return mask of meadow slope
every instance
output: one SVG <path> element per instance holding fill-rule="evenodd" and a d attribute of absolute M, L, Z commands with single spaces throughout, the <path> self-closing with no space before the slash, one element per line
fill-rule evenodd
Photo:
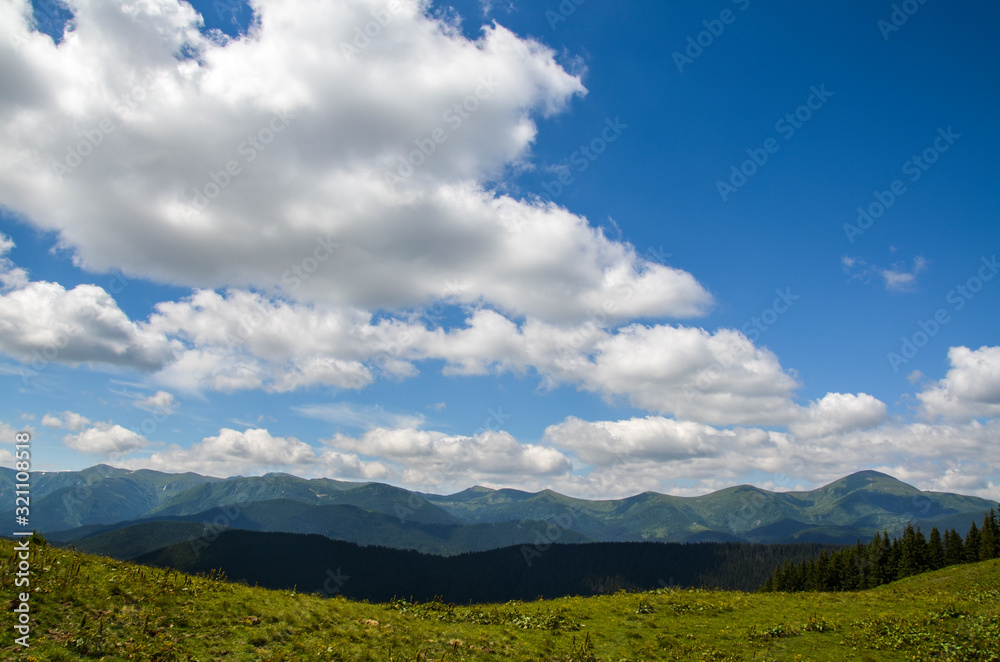
<path fill-rule="evenodd" d="M 273 591 L 119 561 L 36 544 L 32 551 L 31 648 L 14 645 L 14 543 L 0 540 L 1 577 L 4 603 L 0 657 L 17 660 L 154 660 L 158 661 L 439 660 L 599 661 L 654 660 L 1000 660 L 1000 560 L 951 567 L 860 593 L 763 594 L 664 588 L 647 592 L 489 605 L 412 604 L 408 599 L 375 605 L 288 591 Z"/>

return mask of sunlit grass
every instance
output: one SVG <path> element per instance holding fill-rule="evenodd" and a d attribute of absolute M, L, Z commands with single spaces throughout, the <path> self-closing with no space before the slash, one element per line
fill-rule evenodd
<path fill-rule="evenodd" d="M 497 605 L 414 604 L 404 598 L 382 605 L 250 587 L 202 576 L 196 577 L 51 547 L 34 546 L 32 564 L 32 646 L 27 651 L 13 644 L 14 613 L 8 608 L 3 612 L 0 657 L 22 660 L 296 661 L 301 660 L 521 660 L 525 661 L 726 660 L 1000 660 L 1000 560 L 952 567 L 868 591 L 855 593 L 746 593 L 675 589 Z M 1 541 L 3 596 L 13 596 L 13 543 Z"/>

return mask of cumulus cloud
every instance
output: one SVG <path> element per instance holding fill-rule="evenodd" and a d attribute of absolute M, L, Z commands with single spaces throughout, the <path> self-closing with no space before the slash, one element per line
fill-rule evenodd
<path fill-rule="evenodd" d="M 190 471 L 207 475 L 226 476 L 238 474 L 251 474 L 295 468 L 301 469 L 310 467 L 317 462 L 317 457 L 312 447 L 293 437 L 274 437 L 265 429 L 248 429 L 242 432 L 223 427 L 216 436 L 207 437 L 188 448 L 172 445 L 147 457 L 131 458 L 123 464 L 129 468 L 144 468 L 172 472 Z"/>
<path fill-rule="evenodd" d="M 506 431 L 484 430 L 471 436 L 446 434 L 442 432 L 409 428 L 374 428 L 358 438 L 339 434 L 323 442 L 338 452 L 347 451 L 363 455 L 378 457 L 393 469 L 393 473 L 403 483 L 416 486 L 437 487 L 468 481 L 486 484 L 493 483 L 503 484 L 515 480 L 528 480 L 543 476 L 550 477 L 568 473 L 572 466 L 570 459 L 556 449 L 544 446 L 519 442 Z"/>
<path fill-rule="evenodd" d="M 802 418 L 792 399 L 799 382 L 770 351 L 760 348 L 739 331 L 724 328 L 713 333 L 701 329 L 667 324 L 634 324 L 613 330 L 594 322 L 554 323 L 530 317 L 517 321 L 489 308 L 465 309 L 465 324 L 448 328 L 430 326 L 426 318 L 407 313 L 377 316 L 363 309 L 288 301 L 259 292 L 198 290 L 181 300 L 160 302 L 146 321 L 130 321 L 107 292 L 96 286 L 79 286 L 69 291 L 54 283 L 34 282 L 0 297 L 0 348 L 27 361 L 38 350 L 49 360 L 69 363 L 108 363 L 153 372 L 152 379 L 166 389 L 189 392 L 254 390 L 289 392 L 319 385 L 352 390 L 363 389 L 380 379 L 400 380 L 418 375 L 420 361 L 444 361 L 443 374 L 455 377 L 506 373 L 537 374 L 545 388 L 566 385 L 657 413 L 711 424 L 784 425 Z M 173 395 L 164 389 L 138 407 L 171 407 Z"/>
<path fill-rule="evenodd" d="M 790 398 L 798 384 L 796 379 L 782 368 L 776 356 L 769 350 L 757 347 L 742 334 L 734 330 L 723 329 L 713 334 L 701 329 L 660 325 L 654 326 L 632 325 L 600 339 L 595 345 L 596 356 L 592 367 L 585 368 L 584 385 L 588 390 L 626 396 L 633 405 L 649 410 L 703 422 L 727 424 L 773 424 L 789 422 L 794 408 Z"/>
<path fill-rule="evenodd" d="M 70 411 L 65 411 L 60 414 L 45 414 L 42 419 L 41 424 L 46 427 L 61 428 L 73 431 L 81 431 L 91 423 L 90 419 L 80 414 Z"/>
<path fill-rule="evenodd" d="M 713 299 L 689 273 L 641 258 L 631 245 L 609 239 L 582 218 L 556 206 L 495 194 L 484 183 L 527 157 L 536 134 L 535 116 L 561 112 L 573 98 L 586 92 L 579 77 L 564 71 L 549 48 L 495 24 L 484 27 L 480 39 L 469 40 L 422 2 L 404 2 L 381 33 L 356 52 L 344 52 L 375 11 L 386 12 L 384 0 L 307 3 L 302 0 L 263 0 L 253 5 L 260 22 L 250 34 L 230 41 L 199 32 L 200 18 L 190 5 L 173 0 L 151 0 L 134 8 L 84 0 L 74 4 L 74 27 L 59 44 L 30 29 L 27 3 L 6 3 L 0 17 L 19 43 L 1 44 L 9 102 L 0 106 L 0 197 L 40 228 L 57 232 L 80 266 L 97 271 L 110 269 L 198 288 L 258 287 L 298 299 L 366 308 L 422 306 L 445 296 L 466 303 L 486 302 L 509 313 L 558 320 L 582 319 L 616 301 L 610 320 L 636 317 L 702 315 Z"/>
<path fill-rule="evenodd" d="M 961 420 L 983 417 L 1000 417 L 1000 346 L 984 346 L 976 350 L 960 346 L 950 348 L 948 354 L 950 368 L 945 377 L 918 394 L 921 414 L 930 420 L 940 416 Z"/>
<path fill-rule="evenodd" d="M 145 398 L 138 399 L 133 402 L 133 406 L 146 411 L 166 413 L 168 414 L 173 412 L 176 404 L 176 400 L 172 394 L 168 392 L 160 390 L 154 394 Z"/>
<path fill-rule="evenodd" d="M 0 466 L 13 468 L 15 460 L 12 450 L 14 445 L 8 444 L 4 444 L 9 448 L 0 447 Z M 17 432 L 25 431 L 24 426 L 16 428 L 1 420 L 0 421 L 0 433 L 3 439 L 14 440 Z"/>
<path fill-rule="evenodd" d="M 603 396 L 613 401 L 623 399 L 636 407 L 698 421 L 725 424 L 785 424 L 796 415 L 791 398 L 798 381 L 782 368 L 775 354 L 756 346 L 739 331 L 725 329 L 712 333 L 696 328 L 667 325 L 632 325 L 616 330 L 606 330 L 593 323 L 566 326 L 530 319 L 519 325 L 495 312 L 481 309 L 467 319 L 467 327 L 446 332 L 439 330 L 412 343 L 415 356 L 447 359 L 446 375 L 477 375 L 495 372 L 536 370 L 549 385 L 568 384 Z"/>
<path fill-rule="evenodd" d="M 160 369 L 173 358 L 171 346 L 162 336 L 144 330 L 130 320 L 103 288 L 93 285 L 79 285 L 68 291 L 58 283 L 34 281 L 0 295 L 0 351 L 26 362 L 59 362 L 75 365 L 82 363 L 100 363 L 132 368 L 148 372 Z"/>
<path fill-rule="evenodd" d="M 384 480 L 390 477 L 390 471 L 385 465 L 377 461 L 363 461 L 357 455 L 329 450 L 321 454 L 316 470 L 319 476 L 345 479 Z"/>
<path fill-rule="evenodd" d="M 547 427 L 544 437 L 547 442 L 564 449 L 571 449 L 582 461 L 596 465 L 607 465 L 622 461 L 651 460 L 666 462 L 701 457 L 715 457 L 723 452 L 745 447 L 745 439 L 740 439 L 740 433 L 730 430 L 720 430 L 707 425 L 655 416 L 627 420 L 587 422 L 572 416 L 561 423 Z"/>
<path fill-rule="evenodd" d="M 469 376 L 508 372 L 538 374 L 546 385 L 566 384 L 654 411 L 717 424 L 781 424 L 797 416 L 791 398 L 798 383 L 771 352 L 757 347 L 739 331 L 725 329 L 712 333 L 700 329 L 669 325 L 633 325 L 619 329 L 606 329 L 593 322 L 559 325 L 530 317 L 518 323 L 496 311 L 482 308 L 470 311 L 464 325 L 449 329 L 427 327 L 421 319 L 380 317 L 359 309 L 330 308 L 271 299 L 259 293 L 199 291 L 183 301 L 160 303 L 143 330 L 185 344 L 175 361 L 155 376 L 175 388 L 230 390 L 261 388 L 280 392 L 321 383 L 349 389 L 364 388 L 379 378 L 400 379 L 416 375 L 419 361 L 444 360 L 446 376 Z"/>
<path fill-rule="evenodd" d="M 811 403 L 807 408 L 803 408 L 798 419 L 790 425 L 790 430 L 800 437 L 807 438 L 827 436 L 859 429 L 867 429 L 881 424 L 887 417 L 887 407 L 883 402 L 866 393 L 856 394 L 828 393 L 822 398 Z"/>
<path fill-rule="evenodd" d="M 28 281 L 27 273 L 22 269 L 15 267 L 7 255 L 15 246 L 14 241 L 0 231 L 0 292 L 24 287 Z"/>
<path fill-rule="evenodd" d="M 70 448 L 87 453 L 105 456 L 119 456 L 145 447 L 148 443 L 143 437 L 119 425 L 108 422 L 98 422 L 91 427 L 83 429 L 79 432 L 64 437 L 63 443 Z"/>
<path fill-rule="evenodd" d="M 753 482 L 770 490 L 811 489 L 867 467 L 882 471 L 925 489 L 960 492 L 1000 500 L 994 468 L 1000 461 L 1000 450 L 995 443 L 1000 421 L 959 424 L 887 423 L 875 428 L 847 430 L 817 439 L 798 438 L 793 434 L 753 428 L 722 429 L 657 417 L 635 418 L 617 421 L 584 421 L 571 417 L 546 429 L 545 440 L 555 448 L 568 452 L 593 466 L 590 471 L 557 478 L 547 485 L 572 495 L 594 498 L 612 495 L 625 496 L 649 489 L 670 494 L 697 495 L 745 482 L 750 474 L 756 477 Z"/>

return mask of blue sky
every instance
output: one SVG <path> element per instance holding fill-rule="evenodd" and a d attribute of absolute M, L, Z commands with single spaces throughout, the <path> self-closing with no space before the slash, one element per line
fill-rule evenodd
<path fill-rule="evenodd" d="M 744 481 L 775 489 L 811 487 L 863 468 L 877 468 L 922 487 L 1000 498 L 1000 378 L 997 163 L 998 55 L 992 41 L 1000 10 L 972 2 L 770 6 L 750 0 L 694 5 L 624 2 L 339 2 L 181 3 L 159 0 L 132 12 L 95 3 L 9 3 L 5 6 L 1 102 L 0 237 L 0 432 L 33 431 L 38 469 L 77 469 L 97 463 L 231 476 L 275 471 L 387 482 L 440 493 L 482 483 L 601 497 L 647 490 L 693 495 Z"/>

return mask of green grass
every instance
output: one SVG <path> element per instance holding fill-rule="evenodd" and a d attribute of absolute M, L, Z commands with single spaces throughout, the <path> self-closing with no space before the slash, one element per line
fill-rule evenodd
<path fill-rule="evenodd" d="M 952 567 L 860 593 L 755 594 L 677 589 L 497 605 L 414 604 L 404 599 L 381 605 L 256 588 L 161 570 L 55 548 L 34 548 L 31 649 L 13 645 L 13 543 L 0 541 L 0 578 L 5 606 L 0 627 L 0 658 L 19 660 L 155 660 L 159 661 L 438 660 L 600 661 L 653 660 L 941 660 L 1000 660 L 1000 560 Z"/>

